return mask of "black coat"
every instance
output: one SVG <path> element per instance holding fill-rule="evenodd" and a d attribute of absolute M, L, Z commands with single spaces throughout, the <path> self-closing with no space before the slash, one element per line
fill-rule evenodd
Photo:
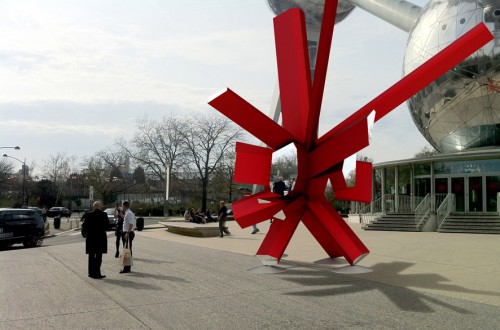
<path fill-rule="evenodd" d="M 82 226 L 87 230 L 86 243 L 86 254 L 93 253 L 107 253 L 107 235 L 106 231 L 108 224 L 108 217 L 106 213 L 100 210 L 95 210 L 90 212 L 85 215 L 85 220 Z"/>

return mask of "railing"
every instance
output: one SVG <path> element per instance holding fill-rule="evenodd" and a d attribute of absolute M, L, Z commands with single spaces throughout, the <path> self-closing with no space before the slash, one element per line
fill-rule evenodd
<path fill-rule="evenodd" d="M 497 195 L 497 211 L 499 214 L 500 216 L 500 192 L 498 192 Z"/>
<path fill-rule="evenodd" d="M 455 194 L 449 193 L 444 199 L 440 205 L 436 212 L 437 224 L 438 228 L 440 228 L 443 222 L 449 214 L 451 212 L 455 210 Z"/>
<path fill-rule="evenodd" d="M 382 214 L 383 204 L 384 199 L 385 201 L 385 195 L 377 199 L 360 210 L 359 213 L 360 221 L 363 227 L 371 223 L 375 220 L 375 218 Z"/>
<path fill-rule="evenodd" d="M 417 228 L 421 227 L 420 226 L 427 217 L 430 212 L 431 208 L 431 195 L 427 194 L 415 209 L 415 223 Z"/>
<path fill-rule="evenodd" d="M 396 211 L 402 213 L 409 213 L 413 212 L 414 206 L 414 200 L 415 202 L 414 196 L 404 195 L 401 195 L 397 196 L 397 202 Z"/>
<path fill-rule="evenodd" d="M 431 211 L 434 211 L 438 209 L 441 205 L 448 195 L 449 194 L 435 194 L 434 203 L 434 205 L 431 205 Z"/>

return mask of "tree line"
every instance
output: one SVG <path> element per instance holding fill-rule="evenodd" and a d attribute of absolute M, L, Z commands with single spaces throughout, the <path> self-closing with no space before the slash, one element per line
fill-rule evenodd
<path fill-rule="evenodd" d="M 233 181 L 235 155 L 234 150 L 236 141 L 244 141 L 246 137 L 242 129 L 226 118 L 219 115 L 198 114 L 191 116 L 166 115 L 161 120 L 146 118 L 138 119 L 131 137 L 118 137 L 114 144 L 81 159 L 63 153 L 51 154 L 42 163 L 39 170 L 42 174 L 38 179 L 32 174 L 36 164 L 30 165 L 30 174 L 25 178 L 31 205 L 46 206 L 61 205 L 64 199 L 73 200 L 78 206 L 78 200 L 90 195 L 89 188 L 93 188 L 94 200 L 101 199 L 106 206 L 115 203 L 119 194 L 127 193 L 164 192 L 167 172 L 167 167 L 173 200 L 180 200 L 180 196 L 196 196 L 201 208 L 206 210 L 208 193 L 216 192 L 215 197 L 232 200 L 236 188 Z M 2 159 L 0 163 L 0 193 L 2 206 L 12 206 L 21 203 L 22 199 L 15 192 L 19 190 L 21 176 L 13 173 L 14 166 L 8 159 Z"/>

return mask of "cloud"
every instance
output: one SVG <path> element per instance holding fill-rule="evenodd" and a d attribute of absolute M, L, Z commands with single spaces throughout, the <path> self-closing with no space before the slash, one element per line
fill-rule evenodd
<path fill-rule="evenodd" d="M 70 101 L 84 103 L 123 102 L 155 102 L 195 109 L 206 103 L 206 96 L 216 91 L 222 84 L 217 82 L 218 73 L 231 68 L 233 77 L 243 72 L 272 76 L 275 65 L 272 57 L 274 51 L 272 34 L 259 28 L 207 31 L 201 27 L 193 34 L 172 33 L 167 35 L 146 29 L 134 24 L 122 26 L 118 29 L 90 20 L 82 23 L 69 12 L 69 17 L 61 17 L 57 11 L 35 10 L 31 7 L 20 5 L 8 15 L 10 24 L 1 24 L 0 29 L 0 73 L 2 77 L 0 84 L 0 103 L 18 102 L 25 103 L 52 101 Z M 19 15 L 21 8 L 26 10 L 24 19 Z M 214 86 L 210 82 L 210 77 L 215 81 Z M 155 8 L 147 7 L 149 11 Z"/>

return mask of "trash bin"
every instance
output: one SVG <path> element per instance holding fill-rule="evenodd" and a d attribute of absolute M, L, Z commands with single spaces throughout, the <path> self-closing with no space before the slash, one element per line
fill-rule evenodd
<path fill-rule="evenodd" d="M 140 217 L 138 218 L 137 218 L 136 222 L 136 226 L 138 231 L 142 231 L 144 228 L 144 218 Z"/>
<path fill-rule="evenodd" d="M 61 221 L 61 217 L 59 216 L 55 216 L 54 219 L 54 227 L 55 229 L 59 229 L 60 227 Z"/>

